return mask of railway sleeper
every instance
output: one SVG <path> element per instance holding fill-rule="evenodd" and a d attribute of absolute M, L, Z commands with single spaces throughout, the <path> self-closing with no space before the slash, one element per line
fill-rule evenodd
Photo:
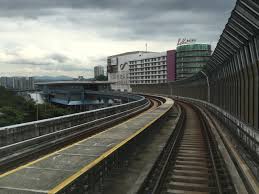
<path fill-rule="evenodd" d="M 155 171 L 152 176 L 149 177 L 151 183 L 156 184 L 156 181 L 161 181 L 155 191 L 151 191 L 148 193 L 193 193 L 197 194 L 214 193 L 235 193 L 230 177 L 224 163 L 224 161 L 219 151 L 215 140 L 211 134 L 207 121 L 202 116 L 198 109 L 184 103 L 180 103 L 185 114 L 185 121 L 179 132 L 178 139 L 174 140 L 175 144 L 171 143 L 172 145 L 176 145 L 173 150 L 167 164 L 159 163 L 166 165 L 164 173 L 161 180 L 156 180 L 159 175 L 159 171 Z M 163 158 L 169 157 L 164 155 Z M 146 187 L 146 191 L 150 190 Z M 162 169 L 161 167 L 156 169 Z"/>

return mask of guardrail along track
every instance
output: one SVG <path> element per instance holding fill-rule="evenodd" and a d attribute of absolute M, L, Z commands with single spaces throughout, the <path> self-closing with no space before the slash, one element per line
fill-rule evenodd
<path fill-rule="evenodd" d="M 145 139 L 151 132 L 155 130 L 157 125 L 166 118 L 174 104 L 173 100 L 168 98 L 158 97 L 160 99 L 152 104 L 155 106 L 162 104 L 153 110 L 150 109 L 135 117 L 108 129 L 91 137 L 83 139 L 38 159 L 0 175 L 0 193 L 26 193 L 30 192 L 37 193 L 98 193 L 103 191 L 103 184 L 106 179 L 111 176 L 113 171 L 126 165 L 129 154 L 136 149 L 141 139 Z"/>
<path fill-rule="evenodd" d="M 75 126 L 56 131 L 43 135 L 26 140 L 22 141 L 12 144 L 6 146 L 0 147 L 0 152 L 1 156 L 0 161 L 0 173 L 6 172 L 6 171 L 23 164 L 29 161 L 39 157 L 45 154 L 50 153 L 65 146 L 73 143 L 97 133 L 117 124 L 122 121 L 132 117 L 148 109 L 154 108 L 164 103 L 159 99 L 154 98 L 150 97 L 146 97 L 149 99 L 146 103 L 119 113 L 117 113 L 92 121 Z"/>
<path fill-rule="evenodd" d="M 178 124 L 178 128 L 174 133 L 151 171 L 139 191 L 139 193 L 197 193 L 201 194 L 210 193 L 236 193 L 229 175 L 222 158 L 218 150 L 213 137 L 211 134 L 207 123 L 196 108 L 184 103 L 179 103 L 182 108 L 182 118 L 179 120 L 183 122 Z"/>

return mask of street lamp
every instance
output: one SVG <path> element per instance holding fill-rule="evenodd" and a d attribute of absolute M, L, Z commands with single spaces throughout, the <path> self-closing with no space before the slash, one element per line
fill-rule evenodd
<path fill-rule="evenodd" d="M 38 100 L 38 93 L 36 91 L 36 105 L 37 109 L 36 118 L 37 122 L 39 119 L 39 113 Z"/>
<path fill-rule="evenodd" d="M 210 86 L 209 79 L 207 75 L 204 71 L 201 71 L 202 74 L 206 77 L 208 90 L 207 95 L 208 102 L 210 102 Z"/>

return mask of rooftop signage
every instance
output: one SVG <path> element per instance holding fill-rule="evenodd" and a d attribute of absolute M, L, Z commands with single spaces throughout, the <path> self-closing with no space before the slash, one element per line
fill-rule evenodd
<path fill-rule="evenodd" d="M 189 44 L 197 42 L 195 41 L 197 40 L 192 38 L 186 39 L 188 38 L 182 38 L 184 39 L 179 38 L 178 41 L 177 46 L 180 46 L 184 44 Z"/>

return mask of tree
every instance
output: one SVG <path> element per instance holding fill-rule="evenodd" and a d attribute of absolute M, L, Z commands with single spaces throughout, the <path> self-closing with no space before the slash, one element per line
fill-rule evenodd
<path fill-rule="evenodd" d="M 26 114 L 21 111 L 15 109 L 11 107 L 2 107 L 1 106 L 0 111 L 2 114 L 0 118 L 0 127 L 6 126 L 9 125 L 22 123 L 24 121 L 25 117 Z"/>
<path fill-rule="evenodd" d="M 27 100 L 24 98 L 15 94 L 14 92 L 9 91 L 2 87 L 0 87 L 0 127 L 27 122 L 33 121 L 36 120 L 37 110 L 37 106 L 33 100 Z M 47 104 L 44 104 L 38 105 L 39 115 L 39 119 L 45 119 L 60 116 L 74 113 L 74 111 L 63 108 L 45 103 Z"/>

